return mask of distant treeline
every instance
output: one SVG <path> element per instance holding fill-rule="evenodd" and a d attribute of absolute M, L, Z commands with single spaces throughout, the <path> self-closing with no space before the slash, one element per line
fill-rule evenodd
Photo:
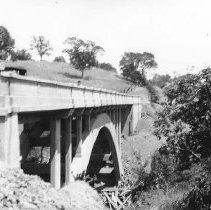
<path fill-rule="evenodd" d="M 117 72 L 116 68 L 111 65 L 113 64 L 102 62 L 104 63 L 100 63 L 98 61 L 96 67 L 100 68 L 107 71 Z"/>

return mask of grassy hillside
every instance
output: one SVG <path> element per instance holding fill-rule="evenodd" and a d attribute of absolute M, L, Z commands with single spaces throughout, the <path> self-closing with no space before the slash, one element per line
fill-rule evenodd
<path fill-rule="evenodd" d="M 22 67 L 27 69 L 27 75 L 30 76 L 46 79 L 69 83 L 76 83 L 80 80 L 82 85 L 108 89 L 124 92 L 131 86 L 131 83 L 125 80 L 115 72 L 109 72 L 101 69 L 95 68 L 93 68 L 90 70 L 85 71 L 85 74 L 84 79 L 81 79 L 81 72 L 73 68 L 70 64 L 64 63 L 55 62 L 39 61 L 19 61 L 15 62 L 7 61 L 0 61 L 7 66 L 13 66 L 18 67 L 16 66 Z"/>
<path fill-rule="evenodd" d="M 98 68 L 93 68 L 89 70 L 85 71 L 84 79 L 81 79 L 81 72 L 73 68 L 70 64 L 66 63 L 53 62 L 41 61 L 18 61 L 14 62 L 10 61 L 0 61 L 3 65 L 7 66 L 22 67 L 27 69 L 27 75 L 33 77 L 51 80 L 54 80 L 67 83 L 76 83 L 81 80 L 81 85 L 94 87 L 112 90 L 120 92 L 132 94 L 137 95 L 141 95 L 142 99 L 149 100 L 149 94 L 145 87 L 141 87 L 135 86 L 130 82 L 125 80 L 122 76 L 117 74 L 118 73 L 106 71 Z"/>

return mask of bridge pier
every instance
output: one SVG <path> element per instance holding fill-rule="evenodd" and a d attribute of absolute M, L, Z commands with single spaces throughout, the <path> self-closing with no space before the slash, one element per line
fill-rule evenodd
<path fill-rule="evenodd" d="M 91 128 L 91 114 L 93 110 L 93 108 L 88 108 L 84 110 L 83 115 L 85 123 L 84 124 L 84 131 L 89 132 Z"/>
<path fill-rule="evenodd" d="M 51 140 L 50 151 L 50 181 L 53 186 L 58 189 L 61 187 L 61 119 L 52 119 L 50 125 Z"/>
<path fill-rule="evenodd" d="M 119 130 L 118 123 L 118 119 L 119 121 L 118 116 L 118 108 L 116 108 L 115 111 L 115 125 L 117 137 L 117 139 L 119 139 L 119 135 L 118 128 Z"/>
<path fill-rule="evenodd" d="M 72 115 L 66 119 L 65 120 L 65 183 L 67 184 L 72 181 L 74 180 L 74 179 L 71 172 L 72 155 Z"/>
<path fill-rule="evenodd" d="M 76 120 L 76 124 L 77 128 L 75 129 L 77 130 L 76 135 L 76 156 L 79 157 L 81 156 L 81 152 L 82 140 L 82 115 L 77 115 Z"/>
<path fill-rule="evenodd" d="M 6 116 L 0 116 L 0 162 L 1 166 L 11 167 L 18 168 L 20 167 L 20 159 L 21 161 L 20 152 L 20 145 L 19 134 L 18 119 L 18 115 L 17 113 L 13 113 Z"/>
<path fill-rule="evenodd" d="M 118 142 L 120 150 L 121 152 L 121 113 L 122 115 L 121 107 L 118 111 Z"/>

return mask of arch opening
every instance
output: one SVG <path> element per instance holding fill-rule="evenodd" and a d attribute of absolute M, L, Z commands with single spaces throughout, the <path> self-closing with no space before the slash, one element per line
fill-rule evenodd
<path fill-rule="evenodd" d="M 112 187 L 117 185 L 118 181 L 117 169 L 115 167 L 115 157 L 114 157 L 116 153 L 115 149 L 113 145 L 113 140 L 111 135 L 109 131 L 106 127 L 103 127 L 99 132 L 96 140 L 92 149 L 90 158 L 88 166 L 86 172 L 86 177 L 90 178 L 91 181 L 90 184 L 97 189 L 102 189 L 108 187 Z"/>

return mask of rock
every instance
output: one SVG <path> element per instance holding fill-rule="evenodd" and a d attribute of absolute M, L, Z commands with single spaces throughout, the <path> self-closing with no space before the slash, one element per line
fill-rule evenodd
<path fill-rule="evenodd" d="M 48 183 L 44 182 L 40 177 L 32 175 L 28 175 L 24 174 L 22 170 L 6 169 L 0 169 L 0 200 L 1 198 L 0 207 L 1 210 L 27 210 L 41 209 L 50 210 L 71 210 L 88 209 L 92 210 L 105 209 L 96 191 L 94 190 L 84 182 L 79 182 L 73 183 L 69 186 L 63 189 L 57 190 Z"/>

